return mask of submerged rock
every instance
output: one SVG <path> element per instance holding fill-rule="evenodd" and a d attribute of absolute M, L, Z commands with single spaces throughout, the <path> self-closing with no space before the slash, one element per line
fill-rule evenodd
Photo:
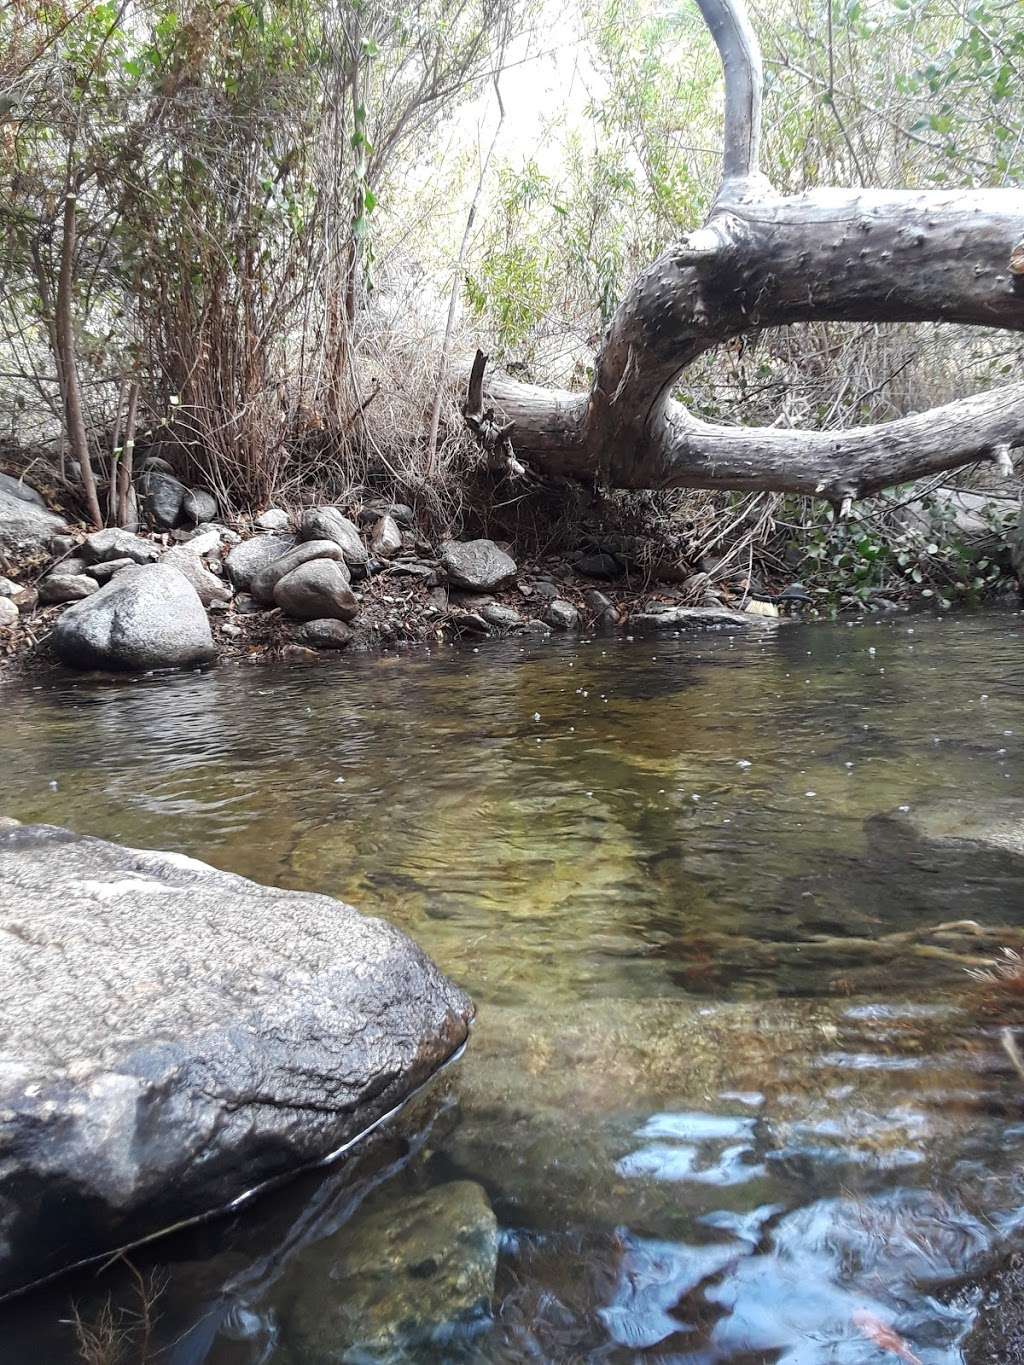
<path fill-rule="evenodd" d="M 916 804 L 876 817 L 880 822 L 930 843 L 956 848 L 971 845 L 993 852 L 1024 858 L 1024 799 L 1008 797 L 991 800 L 977 799 L 953 799 Z"/>
<path fill-rule="evenodd" d="M 150 564 L 124 570 L 92 595 L 70 606 L 58 620 L 53 631 L 54 648 L 62 662 L 78 668 L 144 671 L 155 668 L 194 665 L 212 660 L 217 655 L 205 610 L 195 590 L 179 570 L 167 564 Z"/>
<path fill-rule="evenodd" d="M 345 1360 L 406 1359 L 403 1348 L 439 1346 L 454 1326 L 489 1316 L 494 1289 L 498 1248 L 497 1222 L 484 1188 L 474 1182 L 459 1179 L 424 1192 L 390 1199 L 306 1250 L 274 1295 L 293 1359 L 316 1365 Z"/>
<path fill-rule="evenodd" d="M 218 1210 L 261 1183 L 329 1155 L 399 1103 L 463 1043 L 473 1006 L 400 931 L 331 898 L 265 887 L 176 854 L 138 851 L 52 827 L 4 824 L 0 829 L 0 883 L 4 888 L 0 968 L 0 1295 L 193 1216 Z"/>
<path fill-rule="evenodd" d="M 453 585 L 481 592 L 487 592 L 504 584 L 515 575 L 517 568 L 515 561 L 488 538 L 465 542 L 448 541 L 442 545 L 441 562 Z"/>

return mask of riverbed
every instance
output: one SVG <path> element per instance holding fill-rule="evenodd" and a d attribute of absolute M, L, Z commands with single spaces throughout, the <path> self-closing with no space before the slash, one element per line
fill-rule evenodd
<path fill-rule="evenodd" d="M 466 1053 L 364 1154 L 299 1182 L 243 1213 L 142 1253 L 135 1268 L 159 1288 L 152 1358 L 178 1365 L 317 1365 L 329 1361 L 632 1362 L 859 1365 L 898 1359 L 883 1332 L 924 1365 L 963 1363 L 982 1295 L 968 1284 L 1024 1241 L 1024 1095 L 956 951 L 915 952 L 918 931 L 953 920 L 1024 926 L 1019 861 L 915 841 L 892 816 L 942 799 L 1024 798 L 1024 651 L 1018 614 L 982 613 L 786 626 L 770 634 L 514 641 L 346 659 L 307 670 L 239 666 L 117 683 L 65 678 L 9 684 L 0 695 L 1 813 L 146 847 L 180 851 L 263 882 L 330 893 L 401 926 L 475 999 L 480 1014 Z M 107 1296 L 131 1305 L 134 1277 L 124 1269 L 59 1285 L 0 1312 L 0 1360 L 77 1361 L 71 1302 L 91 1321 Z M 409 1207 L 445 1226 L 489 1205 L 499 1230 L 490 1310 L 442 1323 L 439 1282 L 457 1310 L 465 1284 L 404 1257 L 403 1243 L 431 1245 L 432 1228 L 402 1224 Z M 391 1267 L 360 1300 L 344 1257 L 373 1243 Z M 366 1355 L 352 1346 L 351 1303 L 397 1326 Z M 432 1296 L 408 1289 L 421 1272 Z"/>

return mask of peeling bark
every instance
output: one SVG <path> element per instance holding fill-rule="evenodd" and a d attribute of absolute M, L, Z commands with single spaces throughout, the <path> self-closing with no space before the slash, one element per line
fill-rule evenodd
<path fill-rule="evenodd" d="M 589 396 L 553 391 L 492 377 L 485 398 L 511 426 L 516 450 L 543 471 L 593 478 L 621 487 L 690 487 L 768 489 L 817 494 L 840 502 L 925 474 L 996 455 L 997 449 L 1024 443 L 1024 385 L 1015 385 L 899 421 L 836 433 L 716 426 L 698 421 L 670 393 L 683 370 L 707 350 L 734 336 L 803 321 L 951 322 L 1024 331 L 1024 190 L 941 192 L 822 189 L 791 197 L 779 196 L 758 172 L 761 72 L 758 45 L 739 0 L 697 0 L 722 56 L 727 83 L 723 184 L 706 225 L 669 246 L 638 278 L 608 327 Z"/>

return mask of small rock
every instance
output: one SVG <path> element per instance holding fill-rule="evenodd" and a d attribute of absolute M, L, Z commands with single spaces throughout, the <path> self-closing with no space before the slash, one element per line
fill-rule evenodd
<path fill-rule="evenodd" d="M 306 663 L 318 661 L 317 650 L 294 643 L 288 643 L 282 648 L 281 657 L 283 661 L 294 663 Z"/>
<path fill-rule="evenodd" d="M 544 602 L 551 602 L 559 598 L 560 594 L 559 589 L 554 582 L 549 579 L 537 579 L 534 584 L 534 592 L 537 598 Z"/>
<path fill-rule="evenodd" d="M 185 666 L 207 662 L 216 656 L 206 612 L 193 586 L 175 567 L 163 564 L 148 564 L 124 570 L 87 598 L 70 606 L 58 619 L 52 637 L 57 655 L 64 663 L 83 668 L 107 668 L 141 671 L 162 667 Z"/>
<path fill-rule="evenodd" d="M 302 620 L 334 619 L 344 621 L 352 620 L 358 610 L 358 600 L 352 592 L 344 565 L 330 559 L 318 558 L 301 564 L 279 579 L 273 589 L 273 601 L 291 617 Z"/>
<path fill-rule="evenodd" d="M 252 596 L 246 593 L 240 593 L 235 596 L 233 603 L 234 612 L 238 615 L 250 615 L 257 614 L 261 611 L 261 607 Z"/>
<path fill-rule="evenodd" d="M 208 526 L 204 529 L 189 533 L 179 541 L 179 548 L 185 549 L 194 556 L 205 556 L 220 553 L 221 539 L 218 527 Z M 175 533 L 176 539 L 180 533 Z"/>
<path fill-rule="evenodd" d="M 358 521 L 363 525 L 369 525 L 386 516 L 390 517 L 401 527 L 412 530 L 415 525 L 415 512 L 409 505 L 398 503 L 392 503 L 378 500 L 367 503 L 359 510 Z"/>
<path fill-rule="evenodd" d="M 87 574 L 89 570 L 89 565 L 83 558 L 76 556 L 69 556 L 58 561 L 47 571 L 47 575 L 76 576 Z"/>
<path fill-rule="evenodd" d="M 492 602 L 484 605 L 480 608 L 480 616 L 491 626 L 500 630 L 513 630 L 523 625 L 523 617 L 513 608 Z"/>
<path fill-rule="evenodd" d="M 78 542 L 74 537 L 69 535 L 54 535 L 49 542 L 49 548 L 54 557 L 62 557 L 73 553 L 77 550 Z"/>
<path fill-rule="evenodd" d="M 349 575 L 344 562 L 344 553 L 341 547 L 331 540 L 317 540 L 297 544 L 283 554 L 272 559 L 253 578 L 250 587 L 251 592 L 258 602 L 268 605 L 273 603 L 276 584 L 284 577 L 305 564 L 319 560 L 341 563 L 340 572 L 348 585 Z M 228 558 L 227 566 L 229 571 L 233 555 Z"/>
<path fill-rule="evenodd" d="M 181 517 L 183 502 L 188 492 L 184 484 L 172 475 L 148 466 L 138 480 L 137 486 L 146 515 L 158 527 L 170 529 L 176 526 Z"/>
<path fill-rule="evenodd" d="M 216 499 L 207 492 L 200 490 L 189 490 L 185 495 L 181 504 L 181 510 L 183 518 L 192 525 L 214 521 L 218 514 L 218 505 Z"/>
<path fill-rule="evenodd" d="M 301 541 L 331 541 L 341 548 L 346 563 L 350 570 L 363 571 L 369 555 L 361 540 L 357 527 L 335 507 L 326 506 L 306 511 L 303 515 L 300 524 L 299 536 Z"/>
<path fill-rule="evenodd" d="M 382 558 L 389 558 L 402 549 L 403 544 L 401 532 L 395 520 L 389 515 L 385 515 L 374 526 L 371 537 L 371 547 L 374 553 Z"/>
<path fill-rule="evenodd" d="M 184 533 L 183 539 L 190 543 L 195 539 L 211 532 L 216 533 L 220 543 L 231 545 L 238 545 L 242 539 L 239 533 L 214 520 L 213 522 L 203 522 L 194 528 L 187 529 Z"/>
<path fill-rule="evenodd" d="M 200 556 L 194 552 L 192 545 L 186 544 L 169 549 L 161 556 L 160 563 L 174 567 L 185 576 L 194 588 L 205 607 L 210 607 L 217 603 L 224 603 L 230 601 L 233 590 L 221 579 L 212 574 L 204 565 Z"/>
<path fill-rule="evenodd" d="M 287 529 L 290 523 L 290 519 L 288 513 L 281 509 L 275 508 L 270 508 L 259 514 L 253 521 L 253 526 L 257 529 L 263 531 L 282 531 Z"/>
<path fill-rule="evenodd" d="M 608 552 L 598 551 L 582 555 L 576 562 L 577 571 L 585 576 L 606 579 L 620 578 L 624 571 L 624 566 L 616 556 Z"/>
<path fill-rule="evenodd" d="M 751 599 L 747 604 L 745 610 L 747 614 L 769 618 L 778 618 L 780 614 L 778 606 L 771 602 L 755 599 Z"/>
<path fill-rule="evenodd" d="M 544 616 L 546 623 L 556 629 L 563 630 L 574 630 L 578 628 L 579 622 L 579 612 L 573 604 L 563 599 L 556 599 L 550 602 Z"/>
<path fill-rule="evenodd" d="M 297 634 L 296 639 L 299 644 L 315 649 L 323 649 L 342 650 L 350 644 L 354 634 L 343 621 L 335 619 L 314 619 L 306 623 Z"/>
<path fill-rule="evenodd" d="M 42 580 L 38 590 L 40 603 L 44 605 L 52 605 L 80 601 L 96 593 L 99 588 L 98 582 L 92 577 L 82 574 L 50 574 Z"/>
<path fill-rule="evenodd" d="M 453 585 L 479 591 L 490 591 L 509 581 L 516 574 L 517 568 L 515 561 L 488 538 L 466 542 L 447 541 L 441 546 L 441 562 Z"/>
<path fill-rule="evenodd" d="M 8 578 L 0 576 L 0 597 L 12 597 L 17 593 L 21 591 L 21 586 L 12 580 Z"/>
<path fill-rule="evenodd" d="M 536 618 L 530 618 L 524 622 L 524 628 L 528 633 L 539 634 L 550 634 L 550 627 L 543 621 Z"/>
<path fill-rule="evenodd" d="M 775 623 L 770 619 L 722 607 L 663 607 L 653 606 L 645 612 L 637 614 L 633 619 L 633 624 L 640 628 L 671 629 L 732 627 L 737 628 L 765 628 Z"/>
<path fill-rule="evenodd" d="M 93 578 L 101 585 L 107 582 L 117 573 L 124 569 L 132 566 L 136 562 L 128 558 L 121 558 L 105 561 L 92 565 L 89 571 L 89 576 Z"/>
<path fill-rule="evenodd" d="M 80 547 L 81 556 L 89 565 L 119 559 L 128 559 L 138 564 L 154 562 L 159 558 L 161 551 L 159 546 L 148 540 L 120 528 L 109 528 L 88 535 Z"/>
<path fill-rule="evenodd" d="M 222 634 L 231 638 L 235 638 L 240 637 L 243 633 L 242 627 L 229 622 L 222 625 L 220 628 Z"/>
<path fill-rule="evenodd" d="M 472 611 L 460 609 L 455 609 L 450 614 L 448 623 L 460 633 L 486 635 L 490 633 L 490 627 L 482 616 Z"/>
<path fill-rule="evenodd" d="M 33 611 L 38 604 L 38 592 L 36 588 L 27 586 L 22 588 L 9 599 L 13 602 L 22 614 Z"/>
<path fill-rule="evenodd" d="M 294 538 L 269 534 L 255 536 L 233 547 L 223 563 L 228 578 L 238 591 L 250 592 L 254 578 L 274 561 L 293 548 L 295 544 Z"/>
<path fill-rule="evenodd" d="M 18 608 L 10 597 L 4 596 L 0 598 L 0 628 L 11 628 L 18 622 L 20 614 Z"/>

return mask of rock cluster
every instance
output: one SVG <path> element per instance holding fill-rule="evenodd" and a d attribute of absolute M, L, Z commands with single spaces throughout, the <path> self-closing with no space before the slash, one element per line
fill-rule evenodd
<path fill-rule="evenodd" d="M 368 499 L 349 516 L 338 506 L 309 507 L 294 516 L 277 507 L 264 510 L 240 534 L 214 521 L 180 524 L 216 512 L 215 500 L 182 484 L 162 459 L 144 461 L 138 484 L 144 510 L 164 531 L 156 538 L 113 527 L 87 536 L 71 535 L 22 484 L 18 496 L 0 481 L 0 497 L 17 503 L 18 518 L 39 518 L 53 560 L 34 585 L 0 577 L 0 631 L 16 627 L 21 613 L 41 607 L 66 607 L 51 636 L 59 658 L 75 667 L 133 670 L 200 665 L 216 657 L 218 643 L 238 652 L 254 639 L 280 656 L 297 662 L 346 648 L 353 639 L 380 640 L 442 634 L 472 638 L 520 632 L 544 634 L 616 627 L 627 621 L 642 630 L 762 626 L 778 609 L 765 602 L 746 601 L 747 611 L 731 610 L 712 588 L 714 566 L 686 577 L 668 602 L 654 598 L 629 613 L 591 583 L 594 578 L 616 579 L 629 574 L 625 558 L 598 547 L 523 573 L 506 548 L 489 539 L 447 540 L 435 548 L 418 533 L 413 510 L 404 504 Z M 5 539 L 0 507 L 0 546 Z"/>

